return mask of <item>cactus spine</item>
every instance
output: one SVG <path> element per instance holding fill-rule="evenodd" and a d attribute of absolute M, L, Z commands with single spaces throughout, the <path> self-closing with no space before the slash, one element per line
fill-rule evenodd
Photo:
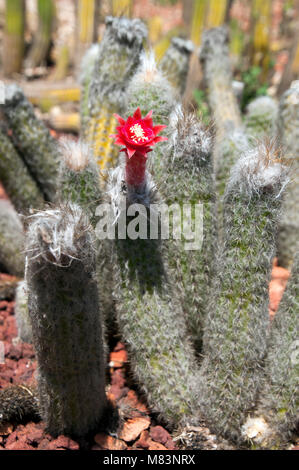
<path fill-rule="evenodd" d="M 87 218 L 78 206 L 72 204 L 68 207 L 41 212 L 34 215 L 27 234 L 27 259 L 26 280 L 28 288 L 28 301 L 30 321 L 32 326 L 34 345 L 37 353 L 38 365 L 38 385 L 41 414 L 47 425 L 48 431 L 54 435 L 65 433 L 76 436 L 82 436 L 94 429 L 101 419 L 106 402 L 105 395 L 105 366 L 103 358 L 103 345 L 100 303 L 95 273 L 94 237 Z"/>
<path fill-rule="evenodd" d="M 114 165 L 118 156 L 118 151 L 109 135 L 114 134 L 117 122 L 112 113 L 123 113 L 126 105 L 126 89 L 130 80 L 139 64 L 143 41 L 146 36 L 146 30 L 144 25 L 141 21 L 136 19 L 130 20 L 123 18 L 117 18 L 107 17 L 105 34 L 100 44 L 97 59 L 95 63 L 89 95 L 89 108 L 90 116 L 88 132 L 88 141 L 92 146 L 94 153 L 94 157 L 102 170 Z"/>
<path fill-rule="evenodd" d="M 16 210 L 20 212 L 24 213 L 31 208 L 38 208 L 42 207 L 44 200 L 41 193 L 29 172 L 27 167 L 6 134 L 0 128 L 0 178 L 2 183 Z"/>
<path fill-rule="evenodd" d="M 245 124 L 247 133 L 251 138 L 256 139 L 262 138 L 266 136 L 273 136 L 276 129 L 276 123 L 278 115 L 278 106 L 275 100 L 269 96 L 261 96 L 251 101 L 247 107 L 246 111 Z"/>
<path fill-rule="evenodd" d="M 38 408 L 38 400 L 36 396 L 36 392 L 34 387 L 22 385 L 13 385 L 0 390 L 0 424 L 21 422 L 26 419 L 29 420 L 33 420 L 40 419 Z"/>
<path fill-rule="evenodd" d="M 32 105 L 28 102 L 20 88 L 16 84 L 7 85 L 5 92 L 5 102 L 2 109 L 10 127 L 13 133 L 13 139 L 31 173 L 36 180 L 47 201 L 54 201 L 56 193 L 56 181 L 58 169 L 58 162 L 56 150 L 56 144 L 43 122 L 36 118 Z"/>
<path fill-rule="evenodd" d="M 186 40 L 176 37 L 171 40 L 171 44 L 162 59 L 160 63 L 160 67 L 162 71 L 179 95 L 183 95 L 186 85 L 187 78 L 189 67 L 190 56 L 193 51 L 193 44 L 190 40 Z"/>
<path fill-rule="evenodd" d="M 23 227 L 21 221 L 10 202 L 5 200 L 0 200 L 0 263 L 6 268 L 9 273 L 22 277 L 24 272 L 24 257 L 23 253 L 24 247 L 24 240 Z"/>
<path fill-rule="evenodd" d="M 244 154 L 233 168 L 224 199 L 224 242 L 219 246 L 217 272 L 212 286 L 203 340 L 203 352 L 204 358 L 201 369 L 201 378 L 199 382 L 201 408 L 212 430 L 234 439 L 239 439 L 241 426 L 245 420 L 246 413 L 254 407 L 261 380 L 261 370 L 266 351 L 267 330 L 269 325 L 268 302 L 268 286 L 275 249 L 275 231 L 281 203 L 281 193 L 287 179 L 286 170 L 277 159 L 276 148 L 261 144 Z"/>
<path fill-rule="evenodd" d="M 160 186 L 161 193 L 164 200 L 168 205 L 178 203 L 183 211 L 183 204 L 202 204 L 203 214 L 202 222 L 203 240 L 200 239 L 200 227 L 196 226 L 197 233 L 194 234 L 194 243 L 198 237 L 198 246 L 194 247 L 192 251 L 187 249 L 188 241 L 184 239 L 176 241 L 169 239 L 168 244 L 169 263 L 174 272 L 176 285 L 181 288 L 180 294 L 188 328 L 198 353 L 201 349 L 202 333 L 208 298 L 216 236 L 216 214 L 215 197 L 211 155 L 213 147 L 213 138 L 210 131 L 206 130 L 195 115 L 178 110 L 175 115 L 169 132 L 170 139 L 166 153 L 162 161 L 162 173 L 165 183 Z"/>
<path fill-rule="evenodd" d="M 285 158 L 289 161 L 291 169 L 291 180 L 284 197 L 282 216 L 279 225 L 278 238 L 277 243 L 279 264 L 290 269 L 295 252 L 299 250 L 299 217 L 298 213 L 299 201 L 299 153 L 298 136 L 299 114 L 299 81 L 295 81 L 282 97 L 280 104 L 279 115 L 278 128 L 281 141 L 285 149 Z"/>
<path fill-rule="evenodd" d="M 299 252 L 296 253 L 292 273 L 272 324 L 267 356 L 264 370 L 265 374 L 263 387 L 259 399 L 259 405 L 254 417 L 249 417 L 243 428 L 244 437 L 253 441 L 255 446 L 266 448 L 279 448 L 285 445 L 289 440 L 298 423 L 298 408 L 299 404 L 298 385 L 299 364 L 298 357 L 299 333 L 298 323 L 299 307 Z"/>

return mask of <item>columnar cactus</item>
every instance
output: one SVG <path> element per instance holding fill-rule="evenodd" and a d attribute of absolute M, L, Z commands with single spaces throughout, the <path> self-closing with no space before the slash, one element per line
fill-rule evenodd
<path fill-rule="evenodd" d="M 0 129 L 0 179 L 7 193 L 15 208 L 18 212 L 25 213 L 31 208 L 41 208 L 44 202 L 43 197 L 36 183 L 32 178 L 27 167 L 10 140 L 3 130 Z"/>
<path fill-rule="evenodd" d="M 278 104 L 272 97 L 268 96 L 261 96 L 251 101 L 247 107 L 245 120 L 246 130 L 247 133 L 251 138 L 256 139 L 262 138 L 266 136 L 272 137 L 276 130 L 276 123 L 278 115 Z"/>
<path fill-rule="evenodd" d="M 25 281 L 20 281 L 16 289 L 15 300 L 15 307 L 14 311 L 17 325 L 18 333 L 18 337 L 24 342 L 28 343 L 32 343 L 32 329 L 29 316 L 28 305 L 28 301 L 27 286 Z"/>
<path fill-rule="evenodd" d="M 92 146 L 94 153 L 94 157 L 102 170 L 114 164 L 115 164 L 118 154 L 117 150 L 109 136 L 115 130 L 117 123 L 113 113 L 123 113 L 126 105 L 126 89 L 132 76 L 135 73 L 140 61 L 140 53 L 143 47 L 143 41 L 146 36 L 146 29 L 143 23 L 137 19 L 129 20 L 123 17 L 119 18 L 107 17 L 105 34 L 100 44 L 97 58 L 94 67 L 92 80 L 89 93 L 89 116 L 88 141 Z"/>
<path fill-rule="evenodd" d="M 215 193 L 212 166 L 213 137 L 210 130 L 205 129 L 203 125 L 197 117 L 191 113 L 182 112 L 179 108 L 173 117 L 169 132 L 170 138 L 167 150 L 162 161 L 162 173 L 164 180 L 164 185 L 161 181 L 160 188 L 161 194 L 164 200 L 169 206 L 177 203 L 184 212 L 184 204 L 191 204 L 195 211 L 195 205 L 202 204 L 202 220 L 196 222 L 202 226 L 195 225 L 193 248 L 187 246 L 191 244 L 186 238 L 181 240 L 168 240 L 168 246 L 170 267 L 173 268 L 176 284 L 181 290 L 180 294 L 188 328 L 196 347 L 196 351 L 200 353 L 203 327 L 209 293 L 209 288 L 212 272 L 212 268 L 216 238 L 216 216 Z"/>
<path fill-rule="evenodd" d="M 18 215 L 9 201 L 5 200 L 0 200 L 0 264 L 5 267 L 9 273 L 22 277 L 24 273 L 24 256 L 23 252 L 24 248 L 24 236 L 22 223 Z"/>
<path fill-rule="evenodd" d="M 158 68 L 153 54 L 143 54 L 141 60 L 140 66 L 132 79 L 127 91 L 127 99 L 128 101 L 127 114 L 131 116 L 138 106 L 144 116 L 151 110 L 155 109 L 156 120 L 157 124 L 163 125 L 167 125 L 169 121 L 169 117 L 175 106 L 176 100 L 176 92 L 165 77 Z M 150 163 L 150 170 L 153 175 L 158 186 L 159 186 L 161 181 L 165 181 L 162 173 L 161 164 L 165 150 L 165 144 L 161 144 L 154 149 L 153 156 Z M 168 134 L 165 128 L 163 135 Z"/>
<path fill-rule="evenodd" d="M 27 100 L 19 86 L 12 84 L 5 87 L 5 102 L 1 107 L 9 126 L 12 131 L 13 141 L 20 152 L 30 172 L 36 180 L 47 201 L 52 201 L 55 199 L 56 189 L 56 181 L 58 169 L 58 161 L 55 141 L 51 136 L 45 124 L 35 116 L 33 107 Z"/>
<path fill-rule="evenodd" d="M 89 91 L 93 73 L 94 66 L 99 52 L 99 44 L 93 44 L 86 52 L 81 62 L 80 69 L 80 86 L 81 90 L 80 97 L 80 134 L 81 138 L 86 139 L 87 135 L 89 120 L 89 109 L 88 107 Z"/>
<path fill-rule="evenodd" d="M 277 243 L 279 264 L 290 269 L 295 252 L 299 250 L 299 214 L 298 210 L 299 204 L 299 146 L 298 141 L 299 133 L 299 81 L 295 81 L 282 97 L 280 104 L 279 111 L 278 129 L 281 141 L 285 148 L 285 157 L 289 162 L 291 169 L 291 180 L 284 197 L 282 216 L 279 225 L 278 238 Z"/>
<path fill-rule="evenodd" d="M 215 122 L 216 130 L 216 146 L 214 154 L 214 167 L 216 171 L 223 165 L 223 155 L 221 155 L 222 138 L 228 133 L 241 126 L 241 117 L 237 101 L 232 88 L 232 75 L 231 66 L 229 58 L 228 37 L 228 31 L 226 27 L 217 27 L 204 32 L 200 52 L 200 60 L 203 67 L 204 77 L 209 93 L 209 102 Z"/>
<path fill-rule="evenodd" d="M 160 68 L 164 74 L 168 79 L 172 85 L 179 95 L 183 95 L 186 85 L 187 78 L 189 67 L 190 56 L 193 51 L 194 47 L 192 41 L 183 39 L 178 37 L 172 38 L 171 44 L 162 59 L 160 63 Z"/>
<path fill-rule="evenodd" d="M 242 429 L 244 437 L 253 442 L 254 446 L 266 448 L 281 448 L 290 440 L 291 433 L 295 430 L 299 420 L 298 411 L 299 402 L 298 387 L 299 363 L 299 329 L 298 325 L 299 305 L 299 252 L 297 252 L 294 262 L 292 272 L 278 310 L 274 318 L 271 330 L 267 356 L 264 370 L 265 375 L 257 409 L 253 416 L 248 418 Z"/>
<path fill-rule="evenodd" d="M 224 199 L 224 242 L 218 247 L 217 272 L 212 286 L 203 340 L 203 352 L 204 358 L 201 369 L 201 378 L 199 382 L 201 408 L 212 430 L 234 439 L 240 439 L 240 429 L 249 411 L 254 407 L 261 381 L 262 366 L 265 357 L 267 333 L 269 326 L 268 301 L 268 287 L 275 250 L 275 230 L 280 209 L 283 189 L 287 181 L 286 170 L 279 161 L 275 147 L 261 144 L 244 154 L 233 168 Z"/>
<path fill-rule="evenodd" d="M 33 342 L 36 350 L 38 363 L 38 389 L 41 416 L 45 421 L 49 432 L 54 435 L 63 434 L 82 436 L 95 428 L 101 419 L 106 404 L 105 393 L 105 366 L 104 362 L 101 308 L 96 278 L 95 265 L 94 237 L 87 218 L 77 205 L 71 204 L 60 209 L 47 210 L 31 216 L 32 220 L 27 233 L 27 257 L 26 280 L 28 288 L 28 306 L 33 335 Z"/>
<path fill-rule="evenodd" d="M 196 372 L 197 368 L 187 333 L 181 306 L 165 261 L 164 250 L 160 239 L 151 239 L 148 233 L 145 238 L 132 239 L 128 236 L 121 236 L 119 230 L 128 229 L 132 221 L 130 216 L 127 224 L 121 225 L 126 208 L 134 212 L 132 204 L 139 203 L 143 209 L 145 218 L 143 221 L 147 230 L 150 224 L 150 205 L 158 201 L 154 183 L 146 169 L 146 154 L 159 138 L 155 137 L 161 126 L 153 127 L 150 115 L 142 119 L 138 108 L 133 117 L 129 117 L 127 121 L 119 118 L 120 125 L 116 143 L 126 146 L 125 165 L 114 170 L 110 176 L 109 193 L 111 202 L 118 217 L 118 238 L 115 243 L 115 260 L 113 264 L 115 272 L 115 289 L 117 320 L 120 332 L 128 347 L 130 364 L 134 378 L 144 393 L 151 409 L 156 412 L 170 425 L 177 425 L 195 419 L 197 406 L 196 391 Z M 137 139 L 142 133 L 142 141 Z M 120 204 L 123 198 L 124 207 Z"/>

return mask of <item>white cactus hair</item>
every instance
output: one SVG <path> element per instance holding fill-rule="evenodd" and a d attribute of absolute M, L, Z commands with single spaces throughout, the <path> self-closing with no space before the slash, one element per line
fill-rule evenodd
<path fill-rule="evenodd" d="M 51 263 L 60 266 L 69 266 L 73 259 L 82 259 L 82 256 L 89 256 L 84 247 L 87 235 L 91 233 L 89 219 L 78 205 L 72 203 L 53 209 L 43 210 L 26 218 L 30 221 L 27 233 L 27 249 L 26 251 L 27 259 L 35 259 L 42 258 Z M 92 245 L 93 240 L 89 239 Z M 86 236 L 81 236 L 86 233 Z"/>
<path fill-rule="evenodd" d="M 253 145 L 248 147 L 232 169 L 227 191 L 234 188 L 234 192 L 238 188 L 239 192 L 249 195 L 262 192 L 264 190 L 277 188 L 278 191 L 277 198 L 283 190 L 289 181 L 288 174 L 288 168 L 284 165 L 283 160 L 280 156 L 281 150 L 276 141 L 272 139 L 266 139 L 262 141 L 258 141 Z"/>
<path fill-rule="evenodd" d="M 167 144 L 169 148 L 179 149 L 182 144 L 185 149 L 186 146 L 192 148 L 196 146 L 201 156 L 210 154 L 213 143 L 213 132 L 212 128 L 205 128 L 199 117 L 193 112 L 188 111 L 183 108 L 182 104 L 178 104 L 170 115 L 170 121 L 169 128 L 171 131 L 169 140 Z M 172 152 L 174 158 L 175 158 L 176 152 Z M 200 141 L 200 145 L 198 145 L 198 141 Z"/>
<path fill-rule="evenodd" d="M 246 421 L 242 426 L 241 431 L 243 438 L 247 441 L 252 441 L 259 445 L 264 444 L 267 440 L 272 434 L 273 432 L 266 421 L 265 421 L 264 417 L 260 416 L 251 417 L 249 416 Z"/>
<path fill-rule="evenodd" d="M 99 53 L 100 47 L 100 43 L 96 43 L 91 45 L 85 53 L 82 59 L 80 66 L 79 83 L 82 84 L 84 83 L 86 79 L 90 74 L 94 66 L 95 61 Z"/>
<path fill-rule="evenodd" d="M 74 171 L 78 172 L 86 168 L 88 164 L 92 161 L 91 156 L 91 150 L 89 145 L 85 142 L 81 140 L 75 141 L 73 139 L 66 137 L 61 137 L 59 140 L 59 149 L 62 156 L 63 160 L 67 167 Z"/>

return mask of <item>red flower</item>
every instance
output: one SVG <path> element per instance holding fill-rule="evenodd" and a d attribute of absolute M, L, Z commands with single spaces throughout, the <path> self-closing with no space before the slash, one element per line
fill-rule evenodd
<path fill-rule="evenodd" d="M 115 138 L 115 144 L 126 147 L 120 151 L 126 151 L 129 159 L 137 152 L 145 157 L 147 153 L 151 151 L 151 147 L 157 143 L 157 142 L 167 140 L 167 137 L 158 136 L 158 133 L 168 126 L 162 125 L 153 126 L 152 117 L 152 111 L 150 111 L 143 119 L 139 106 L 132 116 L 128 117 L 127 121 L 118 115 L 114 114 L 120 125 L 116 128 L 118 133 L 110 136 Z"/>

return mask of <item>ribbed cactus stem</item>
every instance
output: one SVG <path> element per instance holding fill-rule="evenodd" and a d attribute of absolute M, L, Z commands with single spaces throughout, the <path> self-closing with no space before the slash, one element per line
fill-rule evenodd
<path fill-rule="evenodd" d="M 273 258 L 275 254 L 275 231 L 280 210 L 283 189 L 287 181 L 286 170 L 279 161 L 275 146 L 261 144 L 245 153 L 233 168 L 224 199 L 224 242 L 218 248 L 217 272 L 212 285 L 203 340 L 203 352 L 204 358 L 201 369 L 201 379 L 199 383 L 201 406 L 211 430 L 236 440 L 240 439 L 240 429 L 246 418 L 247 414 L 254 406 L 261 383 L 263 362 L 265 357 L 269 324 L 268 303 L 268 283 L 270 278 Z"/>
<path fill-rule="evenodd" d="M 147 157 L 137 151 L 130 159 L 126 153 L 125 177 L 125 180 L 128 185 L 132 186 L 139 187 L 144 184 L 145 179 L 146 163 Z"/>
<path fill-rule="evenodd" d="M 208 87 L 209 103 L 212 111 L 216 129 L 216 145 L 214 155 L 214 167 L 216 170 L 223 165 L 223 156 L 220 151 L 223 137 L 229 132 L 231 132 L 235 129 L 241 127 L 241 116 L 237 101 L 232 88 L 232 74 L 229 56 L 228 37 L 228 29 L 225 27 L 211 28 L 203 34 L 200 56 L 200 60 L 202 64 L 206 86 Z"/>
<path fill-rule="evenodd" d="M 51 136 L 45 124 L 35 116 L 34 110 L 32 106 L 25 97 L 22 90 L 18 85 L 13 84 L 6 86 L 5 93 L 5 102 L 1 107 L 12 133 L 13 140 L 22 156 L 30 172 L 37 182 L 39 187 L 47 200 L 52 202 L 55 198 L 56 192 L 56 181 L 58 169 L 58 160 L 55 140 Z"/>
<path fill-rule="evenodd" d="M 276 123 L 278 115 L 278 104 L 272 97 L 268 96 L 263 96 L 255 99 L 248 104 L 246 111 L 245 124 L 247 133 L 251 139 L 259 139 L 269 135 L 269 137 L 273 136 L 276 130 Z"/>
<path fill-rule="evenodd" d="M 184 204 L 192 205 L 194 211 L 197 205 L 201 205 L 202 219 L 195 221 L 194 215 L 191 221 L 196 222 L 193 235 L 194 239 L 188 248 L 188 241 L 185 237 L 180 240 L 169 240 L 167 245 L 169 256 L 169 265 L 174 273 L 176 285 L 181 290 L 182 303 L 189 332 L 193 340 L 197 352 L 201 351 L 203 328 L 209 294 L 209 287 L 212 275 L 212 269 L 216 237 L 216 216 L 215 193 L 212 164 L 213 137 L 210 130 L 205 129 L 201 121 L 194 115 L 178 108 L 173 117 L 169 130 L 170 136 L 166 151 L 162 160 L 162 173 L 164 180 L 160 185 L 160 191 L 164 200 L 169 206 L 177 202 L 184 211 Z"/>
<path fill-rule="evenodd" d="M 113 115 L 113 113 L 123 114 L 126 106 L 126 90 L 129 84 L 131 78 L 136 71 L 140 61 L 140 53 L 143 47 L 143 41 L 146 36 L 146 29 L 143 23 L 137 19 L 129 20 L 123 17 L 119 18 L 106 17 L 106 29 L 102 40 L 99 47 L 98 54 L 95 64 L 89 94 L 89 109 L 90 117 L 88 129 L 88 140 L 94 151 L 94 156 L 101 169 L 114 165 L 118 157 L 118 151 L 109 135 L 115 132 L 117 121 Z"/>
<path fill-rule="evenodd" d="M 28 305 L 28 301 L 27 286 L 25 281 L 19 282 L 16 290 L 15 303 L 15 316 L 17 325 L 18 333 L 18 337 L 24 342 L 28 343 L 32 343 L 32 329 L 29 316 Z"/>
<path fill-rule="evenodd" d="M 11 76 L 12 74 L 21 72 L 24 53 L 24 41 L 25 19 L 25 0 L 5 0 L 5 19 L 4 23 L 5 27 L 4 36 L 4 40 L 2 57 L 3 67 L 5 76 Z"/>
<path fill-rule="evenodd" d="M 10 202 L 6 200 L 0 200 L 0 262 L 9 273 L 22 277 L 24 273 L 24 256 L 23 252 L 24 248 L 24 238 L 22 222 Z"/>
<path fill-rule="evenodd" d="M 89 110 L 88 103 L 89 91 L 94 67 L 96 59 L 98 55 L 99 49 L 99 44 L 93 44 L 87 51 L 83 57 L 80 67 L 81 72 L 80 77 L 81 92 L 80 97 L 80 137 L 86 139 L 87 135 L 89 120 Z"/>
<path fill-rule="evenodd" d="M 65 434 L 82 436 L 95 429 L 102 417 L 106 402 L 105 395 L 105 367 L 103 350 L 102 317 L 95 268 L 94 236 L 87 217 L 77 205 L 71 205 L 38 213 L 33 216 L 27 232 L 27 257 L 26 280 L 28 288 L 28 297 L 29 313 L 38 363 L 38 388 L 41 414 L 50 433 L 54 435 Z"/>
<path fill-rule="evenodd" d="M 172 85 L 179 95 L 183 95 L 185 90 L 187 77 L 189 68 L 189 63 L 191 54 L 194 48 L 192 41 L 183 39 L 178 37 L 172 38 L 171 44 L 162 59 L 160 63 L 160 68 L 164 74 L 168 79 Z"/>
<path fill-rule="evenodd" d="M 295 81 L 282 97 L 279 108 L 278 130 L 281 142 L 285 149 L 285 157 L 289 162 L 291 169 L 291 180 L 284 197 L 282 215 L 279 224 L 278 238 L 277 243 L 279 264 L 287 268 L 291 267 L 293 261 L 294 255 L 299 248 L 299 214 L 298 212 L 299 202 L 299 136 L 298 131 L 299 127 L 299 81 Z"/>
<path fill-rule="evenodd" d="M 31 208 L 41 208 L 44 202 L 43 197 L 36 183 L 30 174 L 28 169 L 23 160 L 4 131 L 0 129 L 0 180 L 4 187 L 7 194 L 18 212 L 24 213 L 28 212 Z"/>
<path fill-rule="evenodd" d="M 294 261 L 292 272 L 278 310 L 274 318 L 271 329 L 267 356 L 264 369 L 265 373 L 263 387 L 260 395 L 258 408 L 254 415 L 248 418 L 242 429 L 244 437 L 252 442 L 254 447 L 260 447 L 270 449 L 283 448 L 289 442 L 293 432 L 296 428 L 299 419 L 298 412 L 299 400 L 298 387 L 299 365 L 299 329 L 298 325 L 299 305 L 299 252 L 297 252 Z"/>
<path fill-rule="evenodd" d="M 197 368 L 187 333 L 181 306 L 171 274 L 168 270 L 164 250 L 160 239 L 150 239 L 149 234 L 146 239 L 132 239 L 128 236 L 124 239 L 119 236 L 115 243 L 114 252 L 115 295 L 117 320 L 119 330 L 128 347 L 130 366 L 135 381 L 144 394 L 151 409 L 159 414 L 160 418 L 171 426 L 177 425 L 197 420 L 197 396 L 196 380 Z M 121 202 L 124 198 L 124 206 L 129 209 L 133 203 L 141 204 L 145 212 L 144 222 L 149 228 L 150 222 L 150 205 L 158 202 L 155 186 L 148 172 L 142 187 L 128 184 L 124 189 L 125 167 L 118 167 L 111 173 L 108 187 L 111 203 L 119 217 L 117 225 L 121 227 L 123 210 Z M 133 217 L 128 217 L 126 226 L 127 230 Z"/>

